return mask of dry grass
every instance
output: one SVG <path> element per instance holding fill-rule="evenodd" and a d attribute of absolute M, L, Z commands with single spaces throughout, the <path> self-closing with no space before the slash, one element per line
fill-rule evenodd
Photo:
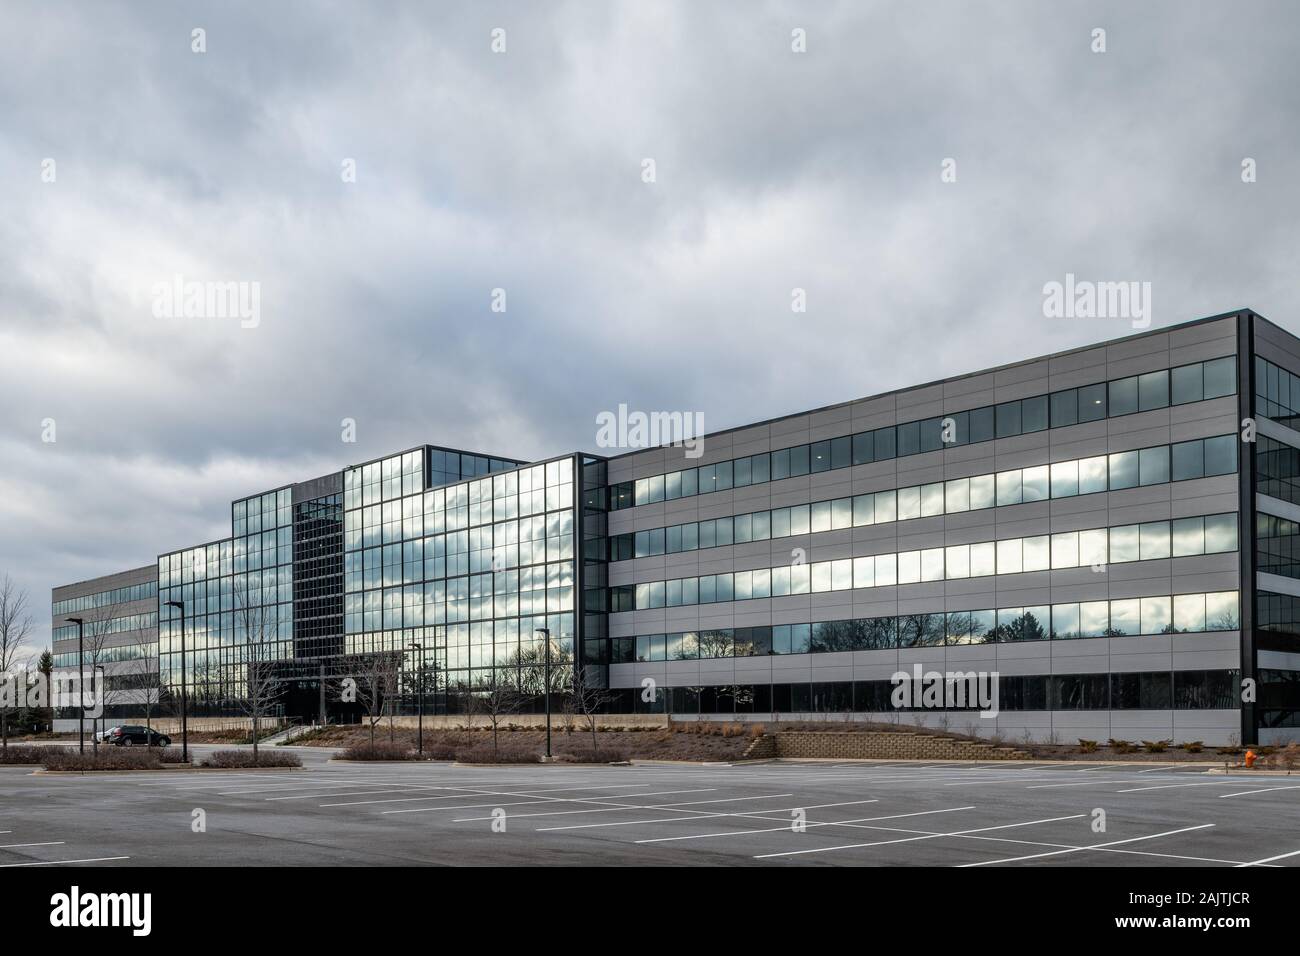
<path fill-rule="evenodd" d="M 1292 741 L 1281 749 L 1269 748 L 1259 748 L 1259 750 L 1269 749 L 1269 753 L 1261 755 L 1257 765 L 1268 769 L 1293 770 L 1300 766 L 1300 745 Z"/>

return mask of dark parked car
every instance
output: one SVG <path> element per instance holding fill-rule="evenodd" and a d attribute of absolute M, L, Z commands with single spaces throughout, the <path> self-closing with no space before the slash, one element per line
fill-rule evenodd
<path fill-rule="evenodd" d="M 138 745 L 164 747 L 171 745 L 171 738 L 143 726 L 133 725 L 126 725 L 119 727 L 113 728 L 107 741 L 116 746 L 128 746 Z"/>

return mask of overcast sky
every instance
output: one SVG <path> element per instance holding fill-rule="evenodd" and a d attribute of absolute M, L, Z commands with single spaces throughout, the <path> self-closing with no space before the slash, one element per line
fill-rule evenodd
<path fill-rule="evenodd" d="M 229 500 L 427 441 L 528 459 L 595 447 L 596 414 L 614 408 L 698 411 L 711 431 L 1133 332 L 1126 319 L 1046 319 L 1042 286 L 1072 273 L 1082 279 L 1150 281 L 1154 327 L 1248 306 L 1300 332 L 1297 8 L 1291 3 L 814 2 L 222 3 L 9 0 L 0 29 L 0 564 L 32 593 L 40 639 L 48 639 L 50 586 L 153 562 L 158 553 L 229 534 Z M 156 315 L 155 285 L 184 281 L 259 283 L 261 320 Z M 341 442 L 341 419 L 356 420 L 356 444 Z M 807 312 L 791 311 L 792 289 L 806 289 Z M 1256 160 L 1257 182 L 1241 181 L 1245 158 Z M 506 290 L 506 312 L 492 311 L 493 289 Z M 805 30 L 806 53 L 792 52 L 793 30 Z M 956 182 L 942 182 L 944 160 L 955 159 Z"/>

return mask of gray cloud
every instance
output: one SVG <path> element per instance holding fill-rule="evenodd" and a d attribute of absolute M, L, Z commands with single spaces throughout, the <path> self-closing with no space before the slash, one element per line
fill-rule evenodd
<path fill-rule="evenodd" d="M 594 446 L 595 413 L 618 406 L 703 411 L 708 428 L 722 428 L 1121 334 L 1127 323 L 1043 319 L 1041 286 L 1065 276 L 1152 281 L 1157 326 L 1248 305 L 1286 325 L 1296 298 L 1296 13 L 1289 4 L 760 3 L 83 3 L 56 7 L 23 0 L 8 5 L 0 47 L 0 484 L 1 562 L 43 605 L 49 586 L 151 561 L 157 552 L 225 534 L 230 499 L 425 441 L 529 458 Z M 150 289 L 174 277 L 261 282 L 262 323 L 154 318 Z M 358 420 L 359 444 L 339 443 L 340 418 Z M 1240 182 L 1242 157 L 1258 159 L 1259 183 Z M 490 53 L 489 30 L 507 29 L 508 53 Z M 808 313 L 789 311 L 792 287 L 808 290 Z M 808 53 L 790 53 L 792 28 L 808 30 Z M 191 28 L 207 30 L 208 53 L 190 53 Z M 1107 29 L 1108 53 L 1089 52 L 1089 32 Z M 493 288 L 508 290 L 508 313 L 488 310 Z M 58 444 L 40 443 L 43 418 L 58 421 Z M 958 183 L 939 182 L 944 157 L 957 159 Z M 43 158 L 57 160 L 57 183 L 39 181 Z M 640 182 L 644 157 L 656 159 L 658 182 Z M 340 181 L 343 159 L 357 160 L 358 182 Z"/>

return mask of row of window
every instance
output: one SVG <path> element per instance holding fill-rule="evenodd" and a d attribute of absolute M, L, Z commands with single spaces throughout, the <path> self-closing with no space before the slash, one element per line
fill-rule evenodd
<path fill-rule="evenodd" d="M 571 460 L 564 460 L 500 475 L 494 478 L 444 488 L 347 511 L 344 520 L 345 549 L 352 550 L 409 540 L 427 534 L 441 533 L 540 515 L 544 512 L 571 512 L 574 504 Z M 553 476 L 558 480 L 553 484 L 542 484 Z"/>
<path fill-rule="evenodd" d="M 260 635 L 264 641 L 292 640 L 294 616 L 292 603 L 249 606 L 253 609 L 248 616 L 238 611 L 230 612 L 191 613 L 187 608 L 185 623 L 185 639 L 187 648 L 242 646 L 248 641 L 247 632 L 252 629 L 254 640 Z M 159 640 L 163 654 L 180 653 L 181 625 L 179 612 L 166 608 L 173 613 L 170 620 L 164 619 L 159 623 Z"/>
<path fill-rule="evenodd" d="M 574 557 L 573 511 L 568 510 L 443 534 L 437 534 L 382 546 L 348 551 L 345 555 L 345 590 L 350 591 L 415 582 L 423 580 L 514 568 Z"/>
<path fill-rule="evenodd" d="M 422 643 L 428 651 L 440 651 L 448 646 L 462 646 L 491 644 L 496 634 L 503 634 L 509 640 L 533 635 L 537 627 L 550 628 L 555 654 L 562 655 L 558 642 L 565 641 L 563 655 L 571 654 L 574 635 L 574 617 L 572 613 L 545 614 L 506 620 L 487 620 L 476 622 L 366 632 L 348 636 L 346 652 L 350 654 L 374 653 L 384 651 L 401 651 L 408 648 L 413 641 Z M 572 662 L 571 656 L 555 656 L 554 661 L 566 660 Z M 434 659 L 430 657 L 425 663 L 431 667 Z"/>
<path fill-rule="evenodd" d="M 610 587 L 610 611 L 627 611 L 908 584 L 1090 566 L 1099 571 L 1104 565 L 1236 551 L 1238 544 L 1236 512 L 1155 522 L 876 555 Z"/>
<path fill-rule="evenodd" d="M 622 483 L 611 487 L 610 510 L 614 510 L 746 486 L 975 443 L 1229 395 L 1236 392 L 1236 359 L 1231 356 L 1033 397 L 874 430 Z"/>
<path fill-rule="evenodd" d="M 292 527 L 284 527 L 279 529 L 248 536 L 239 537 L 162 555 L 158 559 L 159 588 L 166 588 L 248 572 L 266 571 L 273 573 L 276 566 L 282 567 L 293 563 Z"/>
<path fill-rule="evenodd" d="M 1300 428 L 1300 377 L 1256 355 L 1255 362 L 1255 386 L 1256 412 L 1292 428 Z"/>
<path fill-rule="evenodd" d="M 132 645 L 108 647 L 102 649 L 98 656 L 98 663 L 103 664 L 143 659 L 150 659 L 158 657 L 158 646 L 156 642 L 143 645 Z M 77 664 L 77 652 L 59 653 L 53 655 L 54 668 L 75 668 Z M 95 655 L 88 651 L 84 656 L 85 663 L 88 667 Z"/>
<path fill-rule="evenodd" d="M 537 633 L 537 628 L 549 628 L 552 642 L 553 680 L 558 687 L 565 671 L 571 675 L 574 649 L 574 616 L 572 612 L 531 615 L 513 619 L 364 632 L 347 636 L 347 654 L 375 653 L 382 651 L 409 651 L 412 641 L 421 642 L 426 650 L 426 665 L 433 674 L 430 690 L 479 685 L 486 674 L 480 669 L 496 665 L 518 667 L 521 659 L 533 657 L 544 644 Z M 416 659 L 410 656 L 407 667 Z"/>
<path fill-rule="evenodd" d="M 62 615 L 108 606 L 128 603 L 134 601 L 151 599 L 157 596 L 157 582 L 151 581 L 144 583 L 113 589 L 56 602 L 52 606 L 52 615 L 56 620 Z"/>
<path fill-rule="evenodd" d="M 292 601 L 294 597 L 293 566 L 283 565 L 234 576 L 202 579 L 180 586 L 165 588 L 160 595 L 159 609 L 163 620 L 180 620 L 180 611 L 168 606 L 166 602 L 174 600 L 184 603 L 186 614 L 191 617 L 222 611 L 234 611 Z"/>
<path fill-rule="evenodd" d="M 1294 578 L 1300 578 L 1300 523 L 1291 520 L 1260 512 L 1257 516 L 1256 571 Z"/>
<path fill-rule="evenodd" d="M 1300 449 L 1259 434 L 1256 440 L 1256 491 L 1294 504 L 1300 504 Z"/>
<path fill-rule="evenodd" d="M 92 631 L 98 636 L 104 636 L 131 631 L 153 628 L 157 626 L 157 612 L 150 612 L 141 614 L 121 616 L 93 624 L 88 621 L 82 627 L 88 631 Z M 75 640 L 78 635 L 78 627 L 74 623 L 54 628 L 52 633 L 54 641 Z"/>
<path fill-rule="evenodd" d="M 1238 710 L 1238 670 L 1194 670 L 1123 673 L 999 676 L 998 701 L 999 711 L 1134 710 Z M 890 681 L 859 681 L 675 687 L 659 687 L 649 701 L 640 689 L 613 690 L 610 711 L 643 713 L 778 715 L 800 713 L 898 713 L 891 698 L 895 687 Z M 954 729 L 976 734 L 992 723 L 969 709 L 952 711 L 969 715 L 969 724 Z"/>
<path fill-rule="evenodd" d="M 942 646 L 1111 637 L 1236 630 L 1239 622 L 1237 591 L 1231 591 L 980 610 L 924 613 L 799 624 L 712 629 L 609 639 L 610 662 L 614 664 Z"/>
<path fill-rule="evenodd" d="M 392 629 L 574 610 L 574 562 L 561 561 L 522 569 L 431 581 L 421 584 L 347 593 L 345 597 L 345 629 L 347 633 Z"/>
<path fill-rule="evenodd" d="M 1235 434 L 1094 457 L 915 486 L 642 531 L 610 537 L 610 560 L 623 560 L 812 533 L 977 510 L 1235 472 L 1237 467 L 1237 440 Z"/>
<path fill-rule="evenodd" d="M 501 471 L 505 473 L 467 482 L 459 487 L 445 487 L 445 491 L 454 497 L 468 495 L 473 502 L 513 495 L 518 491 L 526 493 L 573 483 L 573 460 L 563 458 L 521 469 L 519 463 L 434 450 L 431 454 L 458 457 L 462 466 L 462 473 L 454 482 Z M 418 496 L 439 483 L 425 484 L 418 451 L 344 471 L 344 508 L 349 511 Z M 452 473 L 452 469 L 433 469 L 437 477 L 446 477 Z M 468 474 L 463 471 L 467 461 L 472 470 Z M 478 463 L 486 463 L 486 470 L 480 470 Z"/>
<path fill-rule="evenodd" d="M 292 489 L 286 488 L 260 495 L 232 502 L 232 534 L 236 539 L 246 535 L 254 535 L 292 525 Z"/>

